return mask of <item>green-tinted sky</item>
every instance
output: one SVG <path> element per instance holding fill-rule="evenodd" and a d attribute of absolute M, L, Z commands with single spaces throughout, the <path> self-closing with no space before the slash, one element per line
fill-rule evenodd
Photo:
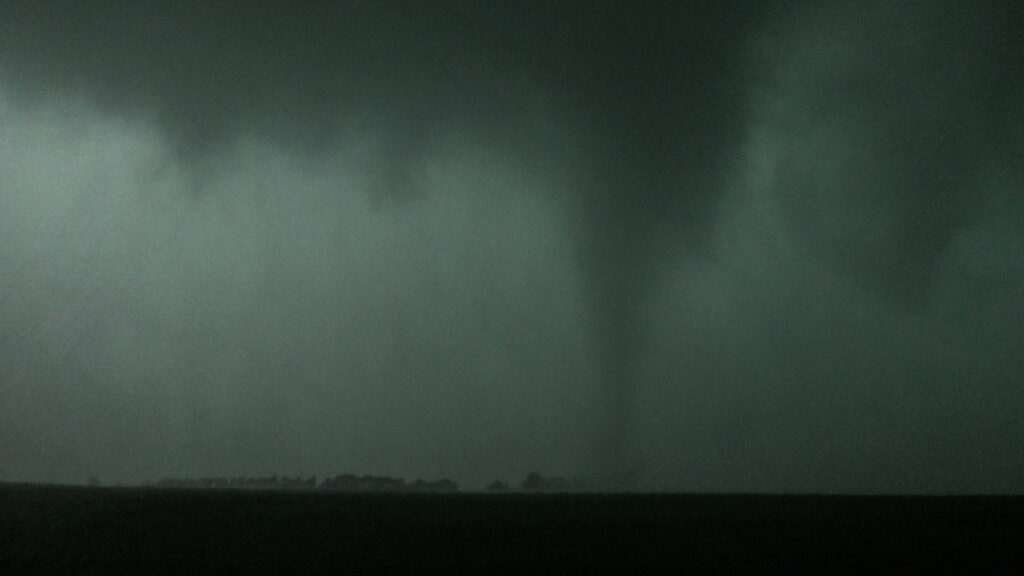
<path fill-rule="evenodd" d="M 210 3 L 4 3 L 0 36 L 0 480 L 80 482 L 91 476 L 122 483 L 171 476 L 333 475 L 344 472 L 454 478 L 468 488 L 538 472 L 584 477 L 605 487 L 705 491 L 1014 492 L 1024 491 L 1024 353 L 1024 103 L 1022 9 L 1006 2 L 784 2 L 560 2 L 446 2 Z"/>

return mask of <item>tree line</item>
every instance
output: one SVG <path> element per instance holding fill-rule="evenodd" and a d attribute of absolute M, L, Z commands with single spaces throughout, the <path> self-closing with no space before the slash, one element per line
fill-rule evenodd
<path fill-rule="evenodd" d="M 452 493 L 460 491 L 456 481 L 445 478 L 430 480 L 417 479 L 411 482 L 396 477 L 368 475 L 359 476 L 347 473 L 319 480 L 314 476 L 305 478 L 284 476 L 242 477 L 164 478 L 150 485 L 161 488 L 220 489 L 297 490 L 315 490 L 357 493 Z M 588 491 L 588 483 L 579 479 L 569 479 L 559 476 L 545 476 L 532 471 L 520 482 L 514 486 L 502 480 L 497 480 L 486 486 L 485 491 L 498 493 L 507 492 L 550 493 Z"/>

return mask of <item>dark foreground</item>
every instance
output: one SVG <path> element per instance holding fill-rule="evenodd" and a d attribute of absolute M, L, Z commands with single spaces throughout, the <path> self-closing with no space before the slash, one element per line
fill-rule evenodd
<path fill-rule="evenodd" d="M 386 495 L 59 487 L 0 485 L 0 565 L 5 573 L 242 573 L 341 573 L 378 568 L 406 568 L 448 565 L 525 569 L 556 567 L 642 569 L 689 567 L 716 572 L 740 570 L 763 572 L 771 568 L 815 567 L 834 572 L 859 572 L 885 566 L 949 569 L 954 561 L 981 567 L 1021 568 L 1024 564 L 1024 498 L 982 497 L 857 497 L 721 495 L 537 495 L 515 494 Z"/>

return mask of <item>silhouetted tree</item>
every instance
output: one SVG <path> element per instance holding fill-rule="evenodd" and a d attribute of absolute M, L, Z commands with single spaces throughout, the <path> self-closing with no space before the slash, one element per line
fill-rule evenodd
<path fill-rule="evenodd" d="M 510 490 L 509 485 L 505 482 L 501 480 L 495 480 L 486 487 L 486 490 L 492 492 L 506 492 Z"/>
<path fill-rule="evenodd" d="M 536 472 L 531 472 L 522 482 L 520 485 L 521 490 L 528 492 L 565 492 L 571 490 L 571 485 L 569 481 L 562 477 L 558 476 L 547 478 Z"/>

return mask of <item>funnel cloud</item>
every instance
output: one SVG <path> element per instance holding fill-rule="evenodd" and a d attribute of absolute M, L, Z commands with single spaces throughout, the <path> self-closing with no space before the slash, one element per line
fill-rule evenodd
<path fill-rule="evenodd" d="M 723 2 L 660 3 L 524 2 L 511 7 L 451 0 L 427 3 L 352 1 L 232 6 L 203 2 L 106 4 L 9 3 L 0 41 L 0 474 L 4 480 L 138 482 L 166 477 L 366 474 L 452 478 L 471 489 L 540 472 L 605 490 L 1019 493 L 1024 487 L 1020 394 L 1024 269 L 1023 147 L 1021 9 L 994 2 L 889 6 L 885 3 Z"/>

